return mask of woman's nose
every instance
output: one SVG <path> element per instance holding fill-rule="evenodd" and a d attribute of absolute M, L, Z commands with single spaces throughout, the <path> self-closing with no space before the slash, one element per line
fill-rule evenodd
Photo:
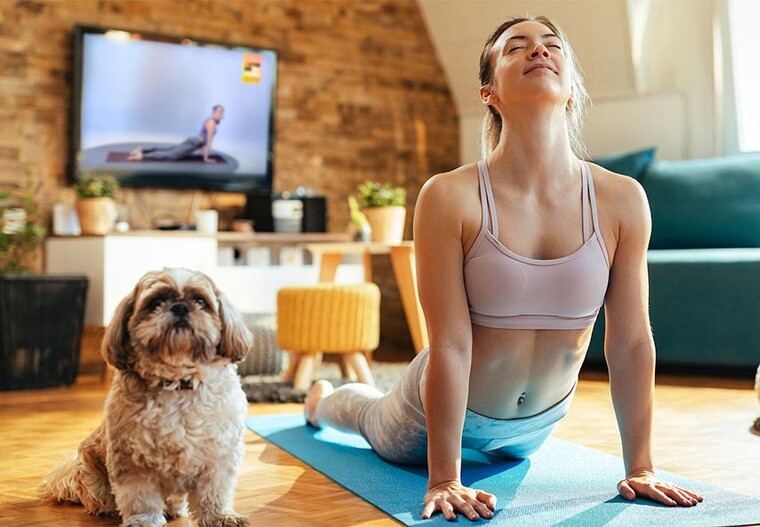
<path fill-rule="evenodd" d="M 538 44 L 533 50 L 530 55 L 531 58 L 535 58 L 539 56 L 539 54 L 542 55 L 547 58 L 551 55 L 550 54 L 548 50 L 544 45 L 540 44 Z"/>

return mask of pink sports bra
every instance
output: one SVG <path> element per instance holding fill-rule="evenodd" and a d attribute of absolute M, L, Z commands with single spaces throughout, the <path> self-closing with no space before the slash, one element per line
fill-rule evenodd
<path fill-rule="evenodd" d="M 486 160 L 481 160 L 478 164 L 479 185 L 482 208 L 482 226 L 477 238 L 464 259 L 464 277 L 472 324 L 495 328 L 514 329 L 582 329 L 593 325 L 604 300 L 609 278 L 609 262 L 599 225 L 592 177 L 587 163 L 582 160 L 582 220 L 584 244 L 572 254 L 557 259 L 535 259 L 522 256 L 511 251 L 498 241 L 498 223 Z M 595 232 L 590 235 L 589 208 Z M 487 230 L 490 218 L 491 231 Z"/>

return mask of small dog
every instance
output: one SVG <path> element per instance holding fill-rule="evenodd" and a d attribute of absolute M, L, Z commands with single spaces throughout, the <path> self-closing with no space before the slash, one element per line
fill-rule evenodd
<path fill-rule="evenodd" d="M 234 363 L 243 359 L 252 344 L 252 336 L 239 314 L 205 274 L 184 269 L 165 269 L 143 275 L 130 295 L 123 299 L 105 333 L 102 349 L 105 360 L 117 369 L 105 405 L 104 421 L 79 447 L 78 454 L 56 467 L 43 481 L 40 495 L 49 501 L 82 503 L 89 514 L 121 514 L 123 526 L 138 527 L 164 526 L 167 518 L 187 515 L 188 509 L 201 527 L 244 526 L 249 522 L 233 510 L 234 490 L 244 451 L 243 436 L 247 402 L 241 387 Z"/>

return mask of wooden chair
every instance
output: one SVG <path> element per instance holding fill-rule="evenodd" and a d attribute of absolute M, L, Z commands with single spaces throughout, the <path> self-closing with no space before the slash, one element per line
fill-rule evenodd
<path fill-rule="evenodd" d="M 277 343 L 279 348 L 291 352 L 291 359 L 283 380 L 294 384 L 295 389 L 305 390 L 310 387 L 314 373 L 321 362 L 323 353 L 337 353 L 341 355 L 341 370 L 344 378 L 352 378 L 355 374 L 360 382 L 374 385 L 374 380 L 365 355 L 375 350 L 379 343 L 380 291 L 374 282 L 348 285 L 322 284 L 311 286 L 286 287 L 279 290 L 277 297 Z"/>

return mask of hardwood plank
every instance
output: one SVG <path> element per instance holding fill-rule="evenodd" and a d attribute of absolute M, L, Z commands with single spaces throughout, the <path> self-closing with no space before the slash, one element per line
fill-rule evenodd
<path fill-rule="evenodd" d="M 80 507 L 43 504 L 36 499 L 35 490 L 44 474 L 68 452 L 74 452 L 79 442 L 96 427 L 102 417 L 102 408 L 107 390 L 97 375 L 81 377 L 73 387 L 32 391 L 4 392 L 0 395 L 0 420 L 5 425 L 0 432 L 0 450 L 6 454 L 0 458 L 0 524 L 18 526 L 118 526 L 117 519 L 97 519 L 87 516 Z M 757 469 L 760 456 L 760 438 L 747 431 L 760 410 L 751 380 L 657 377 L 654 451 L 659 467 L 715 485 L 760 498 L 760 474 Z M 252 518 L 253 525 L 280 526 L 390 526 L 398 524 L 390 517 L 278 448 L 249 432 L 245 436 L 246 456 L 237 487 L 236 509 Z M 619 442 L 606 379 L 602 375 L 584 374 L 569 414 L 557 427 L 554 436 L 619 456 Z M 301 412 L 302 404 L 251 404 L 248 415 L 259 415 Z M 171 526 L 190 526 L 188 520 L 176 520 Z"/>

